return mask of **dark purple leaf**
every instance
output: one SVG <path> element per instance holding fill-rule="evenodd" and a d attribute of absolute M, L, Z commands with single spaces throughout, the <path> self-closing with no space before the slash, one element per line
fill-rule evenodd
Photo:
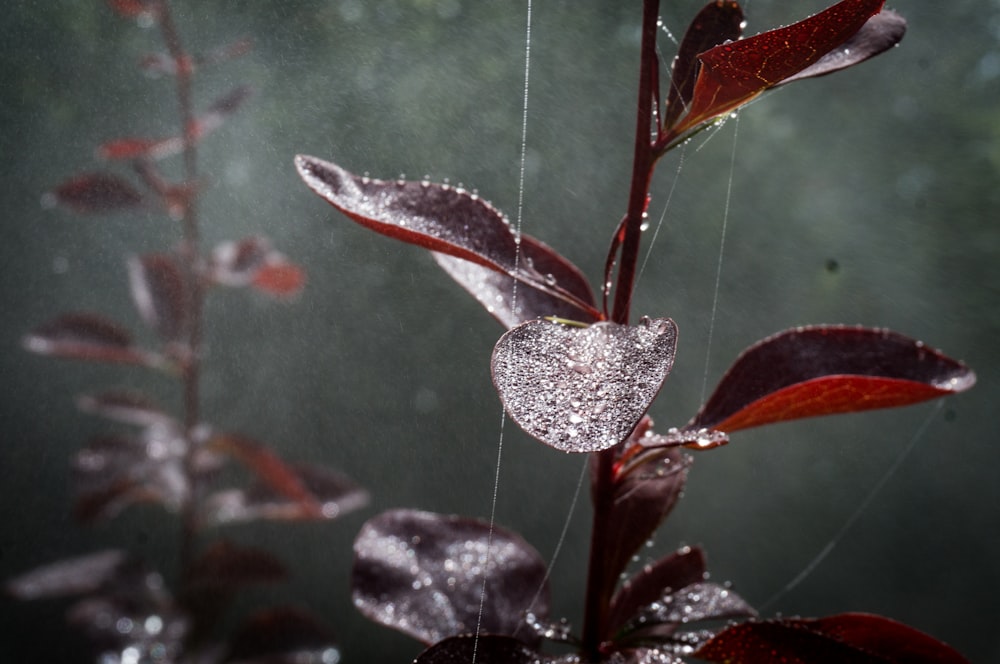
<path fill-rule="evenodd" d="M 889 330 L 841 326 L 815 326 L 788 330 L 763 340 L 743 352 L 724 376 L 711 396 L 686 429 L 716 429 L 728 432 L 769 423 L 822 415 L 907 405 L 968 389 L 975 383 L 975 375 L 967 366 L 919 342 Z"/>
<path fill-rule="evenodd" d="M 81 411 L 101 416 L 119 422 L 145 427 L 173 422 L 172 418 L 146 396 L 135 392 L 114 391 L 91 395 L 83 395 L 77 398 L 76 404 Z"/>
<path fill-rule="evenodd" d="M 665 592 L 655 601 L 644 607 L 623 626 L 624 633 L 640 632 L 652 628 L 662 635 L 664 626 L 670 634 L 678 628 L 692 623 L 706 621 L 756 617 L 756 611 L 740 597 L 729 589 L 714 583 L 699 582 L 675 591 Z"/>
<path fill-rule="evenodd" d="M 225 661 L 243 664 L 334 664 L 340 661 L 340 655 L 331 632 L 311 615 L 294 607 L 282 607 L 258 612 L 249 617 L 231 637 L 229 651 Z"/>
<path fill-rule="evenodd" d="M 533 268 L 544 275 L 548 286 L 561 289 L 572 296 L 573 301 L 554 296 L 550 291 L 538 289 L 527 283 L 516 282 L 512 277 L 472 262 L 436 252 L 432 252 L 436 262 L 456 281 L 470 293 L 505 327 L 510 328 L 531 319 L 548 316 L 594 323 L 599 317 L 591 290 L 585 278 L 573 264 L 536 239 L 522 234 L 520 244 L 523 259 L 530 261 Z M 514 311 L 515 283 L 516 287 L 516 311 Z M 581 308 L 580 303 L 586 304 L 589 308 Z"/>
<path fill-rule="evenodd" d="M 199 517 L 201 528 L 261 519 L 275 520 L 334 519 L 368 504 L 368 494 L 349 478 L 335 471 L 325 468 L 306 465 L 288 464 L 304 486 L 320 505 L 318 514 L 310 504 L 305 505 L 300 501 L 292 500 L 263 483 L 258 483 L 248 489 L 231 489 L 218 492 L 210 496 L 204 501 Z"/>
<path fill-rule="evenodd" d="M 6 584 L 6 591 L 20 600 L 29 600 L 94 593 L 116 578 L 124 567 L 130 563 L 127 553 L 120 550 L 108 550 L 88 555 L 67 559 L 43 566 L 9 580 Z"/>
<path fill-rule="evenodd" d="M 706 566 L 704 554 L 700 548 L 685 547 L 644 568 L 625 582 L 612 601 L 608 622 L 611 633 L 616 633 L 625 622 L 637 615 L 640 610 L 656 601 L 664 595 L 703 581 L 706 574 Z"/>
<path fill-rule="evenodd" d="M 604 322 L 582 327 L 541 320 L 529 321 L 505 333 L 494 347 L 492 362 L 493 380 L 508 413 L 525 431 L 544 443 L 566 452 L 591 452 L 609 448 L 625 440 L 645 413 L 672 367 L 676 342 L 676 325 L 669 319 L 643 319 L 638 326 L 627 326 Z"/>
<path fill-rule="evenodd" d="M 607 520 L 607 529 L 602 550 L 604 574 L 608 586 L 606 590 L 609 601 L 620 573 L 625 569 L 632 557 L 654 533 L 679 499 L 683 490 L 691 460 L 676 447 L 644 450 L 639 442 L 648 438 L 652 421 L 647 416 L 642 419 L 626 443 L 616 450 L 615 483 Z M 605 622 L 606 638 L 610 638 L 618 624 L 609 620 Z M 596 457 L 592 459 L 592 469 L 596 471 L 599 463 Z M 631 616 L 623 615 L 621 621 Z"/>
<path fill-rule="evenodd" d="M 860 30 L 844 43 L 826 54 L 815 63 L 795 75 L 783 80 L 781 85 L 802 79 L 826 75 L 860 63 L 893 47 L 899 43 L 905 34 L 907 25 L 905 19 L 894 11 L 884 9 L 879 13 L 869 19 Z"/>
<path fill-rule="evenodd" d="M 605 664 L 685 664 L 684 660 L 667 650 L 655 648 L 631 648 L 629 649 L 617 650 L 604 660 Z"/>
<path fill-rule="evenodd" d="M 516 639 L 506 636 L 490 635 L 484 634 L 477 637 L 469 635 L 451 637 L 437 643 L 426 650 L 415 659 L 413 664 L 468 664 L 473 661 L 482 664 L 556 664 L 559 660 L 542 655 L 534 651 L 526 644 Z"/>
<path fill-rule="evenodd" d="M 485 601 L 482 605 L 481 634 L 513 635 L 522 626 L 524 613 L 529 610 L 543 621 L 548 613 L 548 588 L 545 563 L 534 549 L 515 533 L 474 519 L 401 509 L 386 512 L 367 521 L 354 543 L 355 560 L 352 576 L 352 594 L 355 606 L 366 616 L 374 621 L 398 630 L 426 643 L 434 643 L 447 637 L 473 632 L 479 623 L 480 609 L 485 578 Z M 530 630 L 522 630 L 524 638 L 530 635 Z"/>
<path fill-rule="evenodd" d="M 210 107 L 193 121 L 188 131 L 190 136 L 196 140 L 200 140 L 220 127 L 228 117 L 237 111 L 252 94 L 252 87 L 245 85 L 241 85 L 214 101 Z"/>
<path fill-rule="evenodd" d="M 89 313 L 67 313 L 40 326 L 24 337 L 23 343 L 26 349 L 39 354 L 74 359 L 116 363 L 139 364 L 150 366 L 159 364 L 159 357 L 133 346 L 130 333 L 114 322 L 100 315 Z"/>
<path fill-rule="evenodd" d="M 185 581 L 189 587 L 212 592 L 222 592 L 250 585 L 273 583 L 285 580 L 288 576 L 284 566 L 275 556 L 264 550 L 236 545 L 226 540 L 220 540 L 215 542 L 190 564 L 186 572 Z"/>
<path fill-rule="evenodd" d="M 129 257 L 128 268 L 132 296 L 137 309 L 145 323 L 167 341 L 179 341 L 186 331 L 189 315 L 190 303 L 184 277 L 174 257 L 167 254 L 147 254 Z"/>
<path fill-rule="evenodd" d="M 738 39 L 742 33 L 744 14 L 738 3 L 733 0 L 711 1 L 698 14 L 689 26 L 683 38 L 672 66 L 670 87 L 667 98 L 665 111 L 661 121 L 663 127 L 671 127 L 686 110 L 691 100 L 700 64 L 697 56 L 715 46 Z"/>
<path fill-rule="evenodd" d="M 143 203 L 143 196 L 127 181 L 111 173 L 95 172 L 77 176 L 61 184 L 42 198 L 43 206 L 61 205 L 79 214 L 96 214 L 140 207 Z"/>
<path fill-rule="evenodd" d="M 968 660 L 948 646 L 921 632 L 905 625 L 879 616 L 855 613 L 838 615 L 820 619 L 789 619 L 742 623 L 727 627 L 691 656 L 707 661 L 731 664 L 770 664 L 779 660 L 791 664 L 838 664 L 842 662 L 881 664 L 968 664 Z"/>

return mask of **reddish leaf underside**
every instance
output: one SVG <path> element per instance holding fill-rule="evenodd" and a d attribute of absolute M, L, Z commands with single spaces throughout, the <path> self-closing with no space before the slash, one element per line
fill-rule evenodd
<path fill-rule="evenodd" d="M 885 0 L 843 0 L 835 5 L 798 23 L 737 41 L 717 46 L 700 55 L 701 66 L 688 112 L 670 132 L 670 137 L 675 137 L 713 118 L 726 113 L 809 67 L 857 33 L 868 20 L 880 11 Z"/>
<path fill-rule="evenodd" d="M 792 664 L 838 664 L 844 662 L 863 664 L 968 664 L 967 660 L 947 645 L 915 629 L 883 617 L 868 614 L 850 613 L 819 619 L 789 619 L 742 623 L 726 628 L 693 654 L 697 659 L 728 664 L 771 664 L 776 661 Z"/>
<path fill-rule="evenodd" d="M 509 331 L 499 339 L 494 349 L 491 365 L 493 381 L 508 413 L 528 433 L 544 443 L 566 452 L 592 452 L 610 448 L 626 439 L 646 412 L 672 368 L 677 336 L 676 326 L 671 319 L 646 319 L 634 327 L 605 322 L 582 327 L 540 320 L 529 321 Z"/>
<path fill-rule="evenodd" d="M 304 286 L 306 281 L 305 271 L 300 267 L 291 263 L 277 260 L 273 262 L 267 262 L 256 271 L 253 278 L 253 286 L 259 290 L 269 295 L 280 298 L 287 298 L 298 294 Z"/>
<path fill-rule="evenodd" d="M 135 208 L 143 205 L 143 197 L 129 182 L 118 176 L 109 173 L 97 172 L 79 175 L 61 184 L 42 198 L 43 206 L 61 205 L 79 214 L 96 214 Z"/>
<path fill-rule="evenodd" d="M 968 389 L 975 383 L 975 375 L 968 367 L 917 341 L 891 331 L 841 326 L 816 326 L 788 330 L 764 340 L 744 351 L 723 377 L 713 394 L 688 426 L 689 430 L 705 428 L 729 432 L 759 425 L 807 417 L 907 405 Z"/>
<path fill-rule="evenodd" d="M 156 359 L 148 353 L 133 347 L 130 333 L 116 323 L 100 315 L 89 313 L 67 313 L 38 327 L 23 338 L 25 349 L 39 354 L 74 359 L 119 363 L 153 365 Z"/>

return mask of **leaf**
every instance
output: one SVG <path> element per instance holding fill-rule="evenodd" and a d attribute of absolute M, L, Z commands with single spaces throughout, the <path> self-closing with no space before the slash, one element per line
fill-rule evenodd
<path fill-rule="evenodd" d="M 612 635 L 630 619 L 635 617 L 642 608 L 650 605 L 666 593 L 682 589 L 706 579 L 706 563 L 703 551 L 697 547 L 685 547 L 660 559 L 633 576 L 624 583 L 612 600 L 608 621 Z"/>
<path fill-rule="evenodd" d="M 728 432 L 770 423 L 815 416 L 907 405 L 969 389 L 975 382 L 975 374 L 965 365 L 919 342 L 889 330 L 841 326 L 812 326 L 787 330 L 765 339 L 744 351 L 726 373 L 707 402 L 686 429 L 709 428 Z"/>
<path fill-rule="evenodd" d="M 773 30 L 745 39 L 717 46 L 699 55 L 701 64 L 688 113 L 670 130 L 667 140 L 671 141 L 693 128 L 739 107 L 765 91 L 806 69 L 843 44 L 862 28 L 866 22 L 883 8 L 884 0 L 843 0 L 834 6 L 790 26 Z"/>
<path fill-rule="evenodd" d="M 302 268 L 289 262 L 272 257 L 253 275 L 253 286 L 266 294 L 279 298 L 287 298 L 299 294 L 306 283 L 306 274 Z"/>
<path fill-rule="evenodd" d="M 218 244 L 212 251 L 210 266 L 211 279 L 216 283 L 228 286 L 241 287 L 250 285 L 258 271 L 265 265 L 269 254 L 273 251 L 270 241 L 266 238 L 259 236 L 252 236 L 236 241 L 229 241 Z"/>
<path fill-rule="evenodd" d="M 897 622 L 875 615 L 854 613 L 837 615 L 821 619 L 789 619 L 742 623 L 729 626 L 691 655 L 706 661 L 733 664 L 769 664 L 778 660 L 792 664 L 831 664 L 843 662 L 881 664 L 967 664 L 968 660 L 948 646 L 917 630 Z"/>
<path fill-rule="evenodd" d="M 136 18 L 143 15 L 157 16 L 159 11 L 159 4 L 158 0 L 107 0 L 109 6 L 121 15 L 130 18 Z"/>
<path fill-rule="evenodd" d="M 23 338 L 23 344 L 26 349 L 39 354 L 81 360 L 154 366 L 160 362 L 158 357 L 133 346 L 131 336 L 127 331 L 116 323 L 100 315 L 89 313 L 76 312 L 64 314 L 36 328 Z"/>
<path fill-rule="evenodd" d="M 144 204 L 143 196 L 127 181 L 113 174 L 101 172 L 81 174 L 64 182 L 42 197 L 42 207 L 51 207 L 55 205 L 61 205 L 78 214 L 97 214 L 137 208 Z"/>
<path fill-rule="evenodd" d="M 108 550 L 88 555 L 66 559 L 37 568 L 7 581 L 6 591 L 21 601 L 92 593 L 97 591 L 119 575 L 124 566 L 130 564 L 128 556 L 123 550 Z"/>
<path fill-rule="evenodd" d="M 546 444 L 566 452 L 592 452 L 610 448 L 626 439 L 648 408 L 672 368 L 676 343 L 676 326 L 671 319 L 643 319 L 637 327 L 604 322 L 578 327 L 540 320 L 529 321 L 505 333 L 494 348 L 491 366 L 494 383 L 508 413 L 526 432 Z"/>
<path fill-rule="evenodd" d="M 534 549 L 515 533 L 473 519 L 409 510 L 399 509 L 382 513 L 365 524 L 354 542 L 355 561 L 352 573 L 352 595 L 355 606 L 368 618 L 426 643 L 435 643 L 447 637 L 472 632 L 480 625 L 482 634 L 513 635 L 522 624 L 524 612 L 529 610 L 543 621 L 548 613 L 548 586 L 545 563 Z"/>
<path fill-rule="evenodd" d="M 783 80 L 780 85 L 807 78 L 823 76 L 860 63 L 895 46 L 902 40 L 907 27 L 906 20 L 894 11 L 884 9 L 868 20 L 861 29 L 845 42 L 835 49 L 829 52 L 812 65 L 794 75 Z"/>
<path fill-rule="evenodd" d="M 226 540 L 220 540 L 215 542 L 191 563 L 186 571 L 185 582 L 189 589 L 195 588 L 199 591 L 212 593 L 225 592 L 251 585 L 273 583 L 285 580 L 288 575 L 284 565 L 274 556 L 265 550 L 236 545 Z"/>
<path fill-rule="evenodd" d="M 83 412 L 98 415 L 119 422 L 144 427 L 160 424 L 167 424 L 173 422 L 172 418 L 151 400 L 141 393 L 121 391 L 111 391 L 103 393 L 90 395 L 83 395 L 77 398 L 76 405 Z"/>
<path fill-rule="evenodd" d="M 566 292 L 572 296 L 572 300 L 554 296 L 550 291 L 536 288 L 529 283 L 519 283 L 506 274 L 494 271 L 476 263 L 437 252 L 432 254 L 437 264 L 470 293 L 502 324 L 508 329 L 533 318 L 549 316 L 585 322 L 595 322 L 600 319 L 589 284 L 576 266 L 541 242 L 527 235 L 522 235 L 520 246 L 522 256 L 537 271 L 544 274 L 547 284 Z"/>
<path fill-rule="evenodd" d="M 744 14 L 738 3 L 733 0 L 711 1 L 697 14 L 685 33 L 672 66 L 671 81 L 662 122 L 662 127 L 671 127 L 687 108 L 691 100 L 700 64 L 697 56 L 715 46 L 738 39 L 742 33 Z"/>
<path fill-rule="evenodd" d="M 368 493 L 347 477 L 330 469 L 307 465 L 289 464 L 289 468 L 294 472 L 304 487 L 320 505 L 318 512 L 311 501 L 292 500 L 262 483 L 257 483 L 248 489 L 230 489 L 214 493 L 203 502 L 199 516 L 199 526 L 206 527 L 263 519 L 286 521 L 314 519 L 334 519 L 367 505 L 369 498 Z"/>
<path fill-rule="evenodd" d="M 146 158 L 155 160 L 159 160 L 182 152 L 184 148 L 184 140 L 180 137 L 172 137 L 156 139 L 148 139 L 132 137 L 127 137 L 106 142 L 97 147 L 97 156 L 102 159 L 109 160 L 133 160 Z"/>
<path fill-rule="evenodd" d="M 193 120 L 188 129 L 188 135 L 194 140 L 200 140 L 220 127 L 230 115 L 234 114 L 251 95 L 253 91 L 249 85 L 242 85 L 236 87 L 212 103 L 206 111 Z"/>
<path fill-rule="evenodd" d="M 213 450 L 229 454 L 253 471 L 260 480 L 276 493 L 297 504 L 304 513 L 312 518 L 323 518 L 323 505 L 309 490 L 298 473 L 269 448 L 246 437 L 235 433 L 227 433 L 214 436 L 209 442 L 208 447 Z"/>
<path fill-rule="evenodd" d="M 229 640 L 229 651 L 225 661 L 246 664 L 303 664 L 311 661 L 317 664 L 334 664 L 340 661 L 340 655 L 331 632 L 308 613 L 294 607 L 281 607 L 257 612 L 244 621 Z"/>
<path fill-rule="evenodd" d="M 128 271 L 132 297 L 138 311 L 144 322 L 166 341 L 180 341 L 187 330 L 187 325 L 190 315 L 190 302 L 184 277 L 174 257 L 168 254 L 148 254 L 140 256 L 130 256 L 128 262 Z"/>
<path fill-rule="evenodd" d="M 483 634 L 477 637 L 469 635 L 451 637 L 437 643 L 426 650 L 415 659 L 413 664 L 467 664 L 474 661 L 480 664 L 553 664 L 558 661 L 538 653 L 519 640 L 506 636 Z"/>
<path fill-rule="evenodd" d="M 625 633 L 638 633 L 639 639 L 646 630 L 651 630 L 661 637 L 667 634 L 672 634 L 677 628 L 696 622 L 754 617 L 757 613 L 747 602 L 729 589 L 714 583 L 698 582 L 677 590 L 663 592 L 660 597 L 634 615 L 624 627 Z"/>

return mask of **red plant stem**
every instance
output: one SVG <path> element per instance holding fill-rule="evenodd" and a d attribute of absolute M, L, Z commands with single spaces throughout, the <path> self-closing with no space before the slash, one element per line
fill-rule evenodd
<path fill-rule="evenodd" d="M 194 465 L 196 440 L 195 429 L 200 419 L 200 399 L 199 392 L 203 288 L 197 272 L 200 259 L 200 244 L 196 194 L 184 196 L 181 222 L 183 233 L 180 249 L 183 271 L 190 300 L 188 348 L 182 371 L 184 419 L 187 447 L 184 466 L 190 492 L 181 510 L 181 525 L 179 563 L 182 572 L 189 568 L 195 552 L 197 506 L 201 497 Z M 197 178 L 197 158 L 194 116 L 191 92 L 191 69 L 188 65 L 190 58 L 184 50 L 171 13 L 168 0 L 161 0 L 159 7 L 159 25 L 168 50 L 176 65 L 177 96 L 184 138 L 184 184 L 194 183 Z"/>
<path fill-rule="evenodd" d="M 656 44 L 659 0 L 643 0 L 640 73 L 632 179 L 625 224 L 625 236 L 621 251 L 621 263 L 616 284 L 612 322 L 627 325 L 640 243 L 642 222 L 655 161 L 652 146 L 653 109 L 658 82 Z M 601 641 L 606 637 L 607 619 L 611 599 L 617 583 L 616 570 L 609 570 L 604 556 L 609 547 L 607 528 L 614 497 L 614 478 L 613 471 L 616 448 L 598 452 L 592 463 L 592 492 L 593 514 L 582 642 L 584 655 L 592 661 L 599 661 Z"/>

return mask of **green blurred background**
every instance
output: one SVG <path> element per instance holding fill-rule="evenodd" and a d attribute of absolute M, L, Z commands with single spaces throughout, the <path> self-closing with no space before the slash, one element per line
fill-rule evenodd
<path fill-rule="evenodd" d="M 653 558 L 684 543 L 704 545 L 713 575 L 758 605 L 774 595 L 829 542 L 929 417 L 915 450 L 820 567 L 769 610 L 813 616 L 859 609 L 892 616 L 947 641 L 978 662 L 1000 660 L 995 631 L 1000 552 L 996 366 L 1000 327 L 1000 1 L 898 0 L 911 27 L 901 47 L 851 71 L 790 86 L 760 100 L 716 132 L 688 145 L 674 196 L 638 287 L 634 312 L 674 317 L 682 331 L 675 370 L 651 411 L 661 428 L 685 422 L 701 402 L 707 336 L 734 140 L 735 162 L 718 312 L 708 365 L 709 389 L 741 348 L 780 329 L 813 322 L 889 326 L 967 361 L 978 372 L 978 387 L 945 403 L 789 424 L 738 434 L 730 446 L 698 455 L 683 502 L 643 556 Z M 230 527 L 227 537 L 276 551 L 293 570 L 290 584 L 248 592 L 244 607 L 296 601 L 321 615 L 339 636 L 346 662 L 405 662 L 421 650 L 416 643 L 361 618 L 351 606 L 347 582 L 353 537 L 365 519 L 395 505 L 484 517 L 490 510 L 501 409 L 489 379 L 488 356 L 501 328 L 421 251 L 356 227 L 306 190 L 291 166 L 295 153 L 309 153 L 379 177 L 423 176 L 465 184 L 513 216 L 517 207 L 526 3 L 461 0 L 319 0 L 178 2 L 174 13 L 188 49 L 199 52 L 247 36 L 256 44 L 249 56 L 200 73 L 194 93 L 202 108 L 235 84 L 250 83 L 256 96 L 198 152 L 208 188 L 202 199 L 205 244 L 261 233 L 309 272 L 309 285 L 296 301 L 279 304 L 250 292 L 217 292 L 207 304 L 205 414 L 211 424 L 252 434 L 292 458 L 338 466 L 372 491 L 372 505 L 335 523 Z M 105 547 L 130 547 L 171 573 L 178 522 L 155 508 L 135 508 L 111 523 L 82 528 L 72 521 L 69 457 L 106 424 L 73 410 L 73 396 L 110 387 L 142 387 L 172 407 L 178 400 L 173 382 L 138 371 L 29 356 L 19 345 L 24 332 L 65 310 L 96 310 L 140 328 L 130 302 L 125 265 L 127 254 L 164 249 L 177 239 L 177 227 L 153 213 L 84 218 L 39 206 L 41 194 L 74 174 L 98 168 L 93 147 L 119 136 L 159 136 L 177 131 L 172 81 L 145 77 L 135 65 L 143 54 L 161 49 L 158 33 L 118 17 L 97 0 L 13 0 L 0 15 L 4 66 L 0 70 L 0 195 L 2 199 L 0 366 L 0 576 Z M 523 230 L 552 244 L 597 281 L 611 233 L 626 204 L 633 125 L 640 2 L 535 0 Z M 519 532 L 550 557 L 584 463 L 533 442 L 507 422 L 496 521 Z M 86 662 L 57 602 L 22 604 L 3 597 L 0 661 Z M 585 490 L 553 574 L 554 613 L 579 625 L 589 518 Z M 819 0 L 750 0 L 748 35 L 798 19 L 826 4 Z M 653 187 L 652 218 L 658 219 L 679 166 L 677 153 L 662 162 Z M 664 0 L 663 21 L 679 38 L 700 2 Z M 666 59 L 674 47 L 665 34 L 659 41 Z"/>

